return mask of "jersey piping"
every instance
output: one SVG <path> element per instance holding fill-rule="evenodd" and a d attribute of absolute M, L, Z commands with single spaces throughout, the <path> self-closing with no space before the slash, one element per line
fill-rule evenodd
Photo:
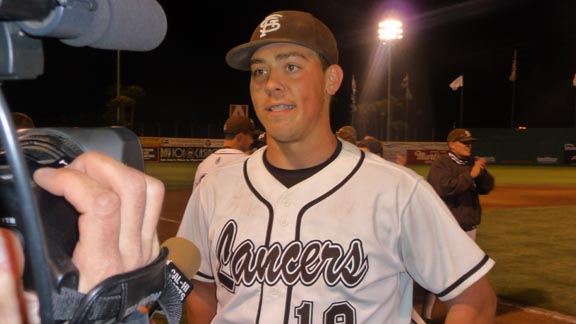
<path fill-rule="evenodd" d="M 301 221 L 306 211 L 313 206 L 330 196 L 340 188 L 353 177 L 360 168 L 363 163 L 365 156 L 365 151 L 360 151 L 360 158 L 356 165 L 343 180 L 330 190 L 319 197 L 311 201 L 302 208 L 298 214 L 297 221 L 297 229 L 295 233 L 295 240 L 300 240 L 300 231 Z M 252 193 L 266 206 L 269 211 L 269 219 L 266 236 L 266 246 L 270 246 L 270 240 L 272 221 L 274 217 L 274 213 L 272 205 L 256 190 L 253 184 L 252 184 L 248 175 L 247 166 L 248 161 L 244 161 L 243 171 L 245 180 Z M 290 318 L 290 311 L 291 303 L 290 303 L 293 287 L 289 286 L 287 290 L 284 315 L 284 323 L 288 323 Z M 259 323 L 261 311 L 263 295 L 263 289 L 261 289 L 258 310 L 256 319 L 256 323 Z M 262 282 L 261 287 L 265 284 Z"/>

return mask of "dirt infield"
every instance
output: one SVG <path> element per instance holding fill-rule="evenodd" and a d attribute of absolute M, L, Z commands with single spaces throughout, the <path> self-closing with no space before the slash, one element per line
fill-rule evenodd
<path fill-rule="evenodd" d="M 571 206 L 576 205 L 576 186 L 550 186 L 502 185 L 497 187 L 489 194 L 481 197 L 481 202 L 483 209 L 520 208 L 535 207 L 558 206 Z"/>
<path fill-rule="evenodd" d="M 561 206 L 576 205 L 576 187 L 534 186 L 523 186 L 502 185 L 496 187 L 493 192 L 481 198 L 483 209 L 517 208 L 528 207 Z M 500 299 L 495 324 L 576 324 L 576 317 L 570 316 L 533 307 L 523 307 Z M 175 235 L 190 194 L 190 190 L 168 190 L 165 200 L 163 216 L 158 226 L 160 241 L 164 240 Z M 434 315 L 435 319 L 440 320 L 445 311 L 445 307 L 441 302 L 437 302 Z M 415 294 L 415 308 L 420 311 L 421 291 L 417 286 Z"/>

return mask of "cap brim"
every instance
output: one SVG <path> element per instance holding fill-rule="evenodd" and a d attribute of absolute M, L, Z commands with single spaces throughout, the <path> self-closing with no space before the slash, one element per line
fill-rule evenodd
<path fill-rule="evenodd" d="M 250 63 L 253 53 L 259 49 L 259 48 L 272 43 L 290 43 L 302 46 L 309 48 L 308 46 L 301 44 L 290 39 L 280 38 L 273 39 L 265 39 L 253 41 L 237 46 L 228 51 L 226 55 L 226 61 L 229 66 L 235 69 L 245 71 L 250 71 Z"/>

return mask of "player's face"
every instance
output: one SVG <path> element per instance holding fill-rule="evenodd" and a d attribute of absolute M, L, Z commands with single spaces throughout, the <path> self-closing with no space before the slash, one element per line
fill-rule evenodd
<path fill-rule="evenodd" d="M 277 43 L 264 46 L 259 49 L 253 54 L 251 62 L 251 76 L 250 91 L 256 114 L 266 130 L 268 136 L 280 143 L 293 143 L 320 136 L 330 132 L 329 109 L 330 94 L 327 90 L 328 77 L 322 66 L 321 61 L 317 54 L 312 50 L 302 46 L 286 43 Z"/>
<path fill-rule="evenodd" d="M 457 141 L 455 142 L 451 142 L 450 144 L 450 148 L 453 153 L 460 158 L 466 158 L 471 156 L 472 144 L 471 142 L 463 142 Z"/>

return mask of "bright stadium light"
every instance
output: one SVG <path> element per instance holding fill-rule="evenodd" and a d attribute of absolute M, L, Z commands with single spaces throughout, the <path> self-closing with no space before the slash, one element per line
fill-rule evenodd
<path fill-rule="evenodd" d="M 387 44 L 396 40 L 402 39 L 403 35 L 402 22 L 398 20 L 392 19 L 387 19 L 379 23 L 379 31 L 378 29 L 379 38 L 383 44 Z"/>
<path fill-rule="evenodd" d="M 388 74 L 387 97 L 388 95 L 387 104 L 387 110 L 386 133 L 386 142 L 390 141 L 391 103 L 391 86 L 392 64 L 392 45 L 394 42 L 403 38 L 402 22 L 398 20 L 394 19 L 386 19 L 386 20 L 379 22 L 378 36 L 382 43 L 383 44 L 388 45 L 389 50 L 388 57 Z"/>

